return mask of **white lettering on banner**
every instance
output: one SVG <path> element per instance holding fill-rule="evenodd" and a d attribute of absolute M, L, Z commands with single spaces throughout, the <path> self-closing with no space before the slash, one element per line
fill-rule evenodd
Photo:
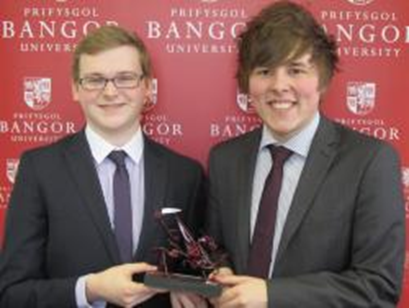
<path fill-rule="evenodd" d="M 391 141 L 401 141 L 401 133 L 399 128 L 392 126 L 388 126 L 383 119 L 366 119 L 336 118 L 335 121 L 348 126 L 352 128 L 352 129 L 379 139 Z"/>
<path fill-rule="evenodd" d="M 142 126 L 143 131 L 154 140 L 162 144 L 167 145 L 171 145 L 171 141 L 184 135 L 183 129 L 183 125 L 180 123 L 176 123 L 169 119 L 166 114 L 154 114 L 149 113 L 145 114 Z"/>
<path fill-rule="evenodd" d="M 245 123 L 237 124 L 219 124 L 214 123 L 210 124 L 210 137 L 215 138 L 215 137 L 228 138 L 238 136 L 259 127 L 259 124 L 252 124 L 250 125 Z"/>
<path fill-rule="evenodd" d="M 235 137 L 242 134 L 260 127 L 261 121 L 258 116 L 244 115 L 226 115 L 223 122 L 215 123 L 211 123 L 209 128 L 210 138 L 221 138 L 225 139 L 228 138 Z"/>
<path fill-rule="evenodd" d="M 20 46 L 20 51 L 23 52 L 72 52 L 75 50 L 76 44 L 72 44 L 64 43 L 66 44 L 52 43 L 21 43 Z"/>
<path fill-rule="evenodd" d="M 61 115 L 58 113 L 36 113 L 32 112 L 30 113 L 14 113 L 13 115 L 13 119 L 22 119 L 29 120 L 27 119 L 36 120 L 59 120 L 61 119 Z"/>
<path fill-rule="evenodd" d="M 245 27 L 245 22 L 248 18 L 245 9 L 240 8 L 226 9 L 209 8 L 205 7 L 196 8 L 194 7 L 182 8 L 172 7 L 169 12 L 170 21 L 157 20 L 156 18 L 146 21 L 146 35 L 148 39 L 158 40 L 164 45 L 164 49 L 168 53 L 236 53 L 236 45 L 234 40 Z"/>
<path fill-rule="evenodd" d="M 351 20 L 358 21 L 397 21 L 397 17 L 395 12 L 386 12 L 371 11 L 373 12 L 367 11 L 325 11 L 321 11 L 320 17 L 323 21 L 328 20 L 351 21 Z"/>
<path fill-rule="evenodd" d="M 339 47 L 338 50 L 338 54 L 341 55 L 357 57 L 397 57 L 400 55 L 401 49 L 397 48 L 379 48 L 373 47 L 369 48 L 365 47 Z"/>
<path fill-rule="evenodd" d="M 165 145 L 170 145 L 171 143 L 171 138 L 167 137 L 155 136 L 150 136 L 150 138 L 157 142 L 162 144 Z"/>
<path fill-rule="evenodd" d="M 400 40 L 404 41 L 409 34 L 409 28 L 407 27 L 401 30 L 398 26 L 390 24 L 380 27 L 373 24 L 355 25 L 357 24 L 336 24 L 333 29 L 330 30 L 326 25 L 322 25 L 326 30 L 334 35 L 338 42 L 355 42 L 372 43 L 377 42 L 390 44 L 398 42 Z"/>
<path fill-rule="evenodd" d="M 243 9 L 212 9 L 190 8 L 172 8 L 169 15 L 173 18 L 177 17 L 184 18 L 193 18 L 197 19 L 210 18 L 214 18 L 229 19 L 227 18 L 236 19 L 240 18 L 243 19 L 247 19 L 248 17 L 246 13 Z"/>
<path fill-rule="evenodd" d="M 96 9 L 91 7 L 71 8 L 47 7 L 26 7 L 23 11 L 23 17 L 61 17 L 65 18 L 72 17 L 78 18 L 79 17 L 100 17 Z"/>
<path fill-rule="evenodd" d="M 171 22 L 167 25 L 162 24 L 158 21 L 151 21 L 146 21 L 148 33 L 147 35 L 149 39 L 158 39 L 162 38 L 179 40 L 184 39 L 188 40 L 196 38 L 198 39 L 209 38 L 215 40 L 224 40 L 229 34 L 229 37 L 236 38 L 239 33 L 245 26 L 245 22 L 237 22 L 230 25 L 220 22 L 215 22 L 207 23 L 199 21 L 191 22 L 183 22 L 181 23 Z"/>
<path fill-rule="evenodd" d="M 365 57 L 383 57 L 387 58 L 392 57 L 397 58 L 401 56 L 402 52 L 402 47 L 400 43 L 409 43 L 409 26 L 404 25 L 405 21 L 399 24 L 399 17 L 398 12 L 358 10 L 349 11 L 323 10 L 320 14 L 324 29 L 328 32 L 333 34 L 337 41 L 340 42 L 338 52 L 340 56 Z"/>
<path fill-rule="evenodd" d="M 166 51 L 169 53 L 232 53 L 236 51 L 236 46 L 234 45 L 217 45 L 211 44 L 213 45 L 205 44 L 166 44 Z"/>
<path fill-rule="evenodd" d="M 13 135 L 10 137 L 10 141 L 16 143 L 33 143 L 37 144 L 40 143 L 49 144 L 55 142 L 63 137 L 63 135 L 52 135 L 54 136 L 46 135 Z"/>
<path fill-rule="evenodd" d="M 1 30 L 1 37 L 7 39 L 17 37 L 21 39 L 28 39 L 41 38 L 39 39 L 61 37 L 68 39 L 75 39 L 78 34 L 85 35 L 90 31 L 102 26 L 100 22 L 93 20 L 80 23 L 74 20 L 67 20 L 62 22 L 58 21 L 33 21 L 25 20 L 19 29 L 14 21 L 4 20 L 0 22 Z M 104 24 L 111 25 L 117 25 L 117 21 L 105 21 Z"/>
<path fill-rule="evenodd" d="M 37 122 L 31 121 L 11 121 L 13 122 L 0 121 L 0 133 L 21 134 L 28 134 L 32 133 L 39 134 L 67 134 L 76 132 L 74 122 L 67 122 L 51 121 L 53 122 L 41 121 Z"/>
<path fill-rule="evenodd" d="M 164 114 L 147 114 L 144 116 L 144 120 L 147 121 L 154 122 L 152 121 L 161 122 L 167 121 L 167 116 Z"/>
<path fill-rule="evenodd" d="M 152 123 L 148 122 L 143 124 L 143 130 L 147 135 L 151 135 L 153 134 L 161 136 L 183 136 L 182 128 L 181 124 L 177 123 Z"/>
<path fill-rule="evenodd" d="M 226 123 L 250 123 L 255 125 L 259 125 L 261 124 L 261 120 L 256 116 L 249 116 L 245 115 L 241 116 L 231 115 L 227 115 L 224 120 L 225 120 Z"/>
<path fill-rule="evenodd" d="M 399 129 L 395 127 L 363 127 L 357 128 L 351 127 L 355 130 L 361 132 L 379 139 L 391 141 L 399 141 L 400 139 Z"/>
<path fill-rule="evenodd" d="M 370 119 L 350 118 L 336 118 L 335 120 L 340 123 L 344 125 L 351 126 L 358 126 L 362 125 L 369 126 L 384 126 L 386 125 L 384 120 L 382 119 Z"/>

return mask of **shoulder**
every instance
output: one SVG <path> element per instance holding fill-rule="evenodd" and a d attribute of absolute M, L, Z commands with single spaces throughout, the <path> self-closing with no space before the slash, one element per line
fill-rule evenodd
<path fill-rule="evenodd" d="M 221 142 L 212 147 L 209 153 L 208 160 L 208 166 L 210 174 L 214 170 L 218 170 L 235 169 L 239 168 L 245 164 L 254 164 L 258 149 L 261 137 L 261 129 L 259 128 L 234 138 Z"/>
<path fill-rule="evenodd" d="M 239 136 L 223 141 L 218 143 L 211 148 L 211 154 L 218 154 L 234 152 L 239 152 L 244 149 L 249 148 L 258 147 L 261 137 L 261 127 L 251 131 L 243 134 Z"/>
<path fill-rule="evenodd" d="M 26 150 L 22 153 L 21 158 L 28 158 L 38 160 L 42 160 L 49 161 L 59 156 L 62 151 L 73 143 L 78 141 L 84 138 L 82 132 L 78 132 L 73 134 L 68 135 L 50 144 L 44 145 Z"/>
<path fill-rule="evenodd" d="M 145 149 L 145 153 L 148 155 L 153 155 L 162 161 L 167 163 L 170 167 L 181 168 L 186 167 L 184 168 L 202 169 L 201 164 L 196 160 L 192 158 L 182 154 L 172 149 L 157 142 L 146 136 L 144 136 L 145 144 L 144 143 Z"/>
<path fill-rule="evenodd" d="M 338 138 L 338 143 L 339 147 L 340 155 L 347 155 L 347 154 L 362 158 L 364 160 L 370 160 L 374 158 L 379 156 L 397 159 L 399 158 L 398 152 L 393 145 L 385 141 L 366 134 L 352 129 L 348 127 L 338 123 L 331 121 L 330 123 L 334 128 L 337 134 Z"/>

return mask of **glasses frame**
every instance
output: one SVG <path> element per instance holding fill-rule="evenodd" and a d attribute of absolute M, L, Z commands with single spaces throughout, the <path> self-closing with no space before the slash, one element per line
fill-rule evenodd
<path fill-rule="evenodd" d="M 117 90 L 121 90 L 132 89 L 138 88 L 140 86 L 141 82 L 145 77 L 144 73 L 140 74 L 135 73 L 131 72 L 133 73 L 125 73 L 128 75 L 132 75 L 136 78 L 135 81 L 135 85 L 129 86 L 118 85 L 118 80 L 126 74 L 120 74 L 115 76 L 111 78 L 107 78 L 103 76 L 86 76 L 79 79 L 78 83 L 82 88 L 83 89 L 87 91 L 102 91 L 105 89 L 109 82 L 111 82 Z M 104 83 L 99 87 L 91 87 L 87 86 L 87 80 L 91 80 L 89 79 L 100 79 L 104 81 Z"/>

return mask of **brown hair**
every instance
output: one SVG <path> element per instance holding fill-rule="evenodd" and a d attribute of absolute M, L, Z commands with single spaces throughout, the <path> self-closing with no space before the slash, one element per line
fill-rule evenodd
<path fill-rule="evenodd" d="M 151 78 L 152 72 L 151 62 L 149 54 L 142 40 L 138 37 L 136 33 L 132 33 L 118 26 L 109 25 L 107 26 L 103 26 L 90 33 L 82 39 L 76 47 L 74 54 L 72 68 L 72 77 L 75 82 L 78 82 L 80 77 L 79 64 L 81 55 L 85 54 L 94 55 L 107 50 L 122 46 L 134 46 L 139 52 L 142 71 L 143 75 L 148 78 Z"/>
<path fill-rule="evenodd" d="M 337 48 L 335 41 L 332 36 L 326 34 L 323 28 L 314 18 L 312 14 L 300 5 L 287 1 L 280 1 L 272 4 L 263 9 L 259 14 L 247 23 L 246 29 L 238 38 L 238 70 L 236 75 L 240 89 L 245 93 L 248 93 L 249 76 L 256 67 L 266 67 L 274 69 L 278 66 L 298 58 L 308 52 L 312 52 L 312 62 L 317 65 L 320 75 L 320 88 L 327 86 L 336 71 L 339 60 L 336 50 Z"/>

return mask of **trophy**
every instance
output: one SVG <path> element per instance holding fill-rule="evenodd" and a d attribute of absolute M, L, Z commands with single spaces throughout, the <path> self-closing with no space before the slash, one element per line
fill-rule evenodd
<path fill-rule="evenodd" d="M 155 213 L 155 217 L 163 227 L 168 237 L 168 247 L 156 247 L 159 259 L 158 271 L 146 273 L 144 280 L 145 285 L 156 288 L 161 288 L 175 291 L 192 292 L 207 297 L 214 297 L 220 295 L 222 289 L 220 285 L 212 281 L 209 277 L 211 273 L 215 272 L 225 258 L 225 254 L 222 253 L 212 238 L 206 235 L 195 239 L 193 234 L 182 220 L 180 216 L 181 210 L 176 208 L 163 208 L 162 210 Z"/>

